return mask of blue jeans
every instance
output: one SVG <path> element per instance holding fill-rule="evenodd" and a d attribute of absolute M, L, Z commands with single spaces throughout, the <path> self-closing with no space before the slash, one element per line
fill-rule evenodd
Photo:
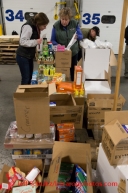
<path fill-rule="evenodd" d="M 33 59 L 28 59 L 21 56 L 17 54 L 16 59 L 17 63 L 18 63 L 21 74 L 22 79 L 21 80 L 21 85 L 27 85 L 31 83 L 32 76 L 33 70 L 33 65 L 34 67 L 33 63 Z"/>

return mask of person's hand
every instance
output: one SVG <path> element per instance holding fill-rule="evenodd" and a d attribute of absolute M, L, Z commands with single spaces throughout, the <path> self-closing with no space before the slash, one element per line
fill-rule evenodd
<path fill-rule="evenodd" d="M 42 43 L 42 39 L 37 39 L 37 44 L 41 44 Z"/>
<path fill-rule="evenodd" d="M 74 39 L 77 39 L 78 37 L 79 36 L 75 35 Z"/>

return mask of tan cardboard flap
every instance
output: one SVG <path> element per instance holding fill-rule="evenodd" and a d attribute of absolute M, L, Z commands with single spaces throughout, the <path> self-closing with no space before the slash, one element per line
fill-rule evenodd
<path fill-rule="evenodd" d="M 106 125 L 105 126 L 105 130 L 106 128 L 107 132 L 111 138 L 114 144 L 116 145 L 122 140 L 127 138 L 128 136 L 128 135 L 123 128 L 118 120 L 113 120 L 113 121 L 109 123 Z M 116 132 L 116 136 L 115 134 Z"/>
<path fill-rule="evenodd" d="M 84 97 L 76 97 L 74 98 L 76 102 L 76 105 L 84 105 L 84 104 L 86 100 Z"/>
<path fill-rule="evenodd" d="M 110 66 L 117 66 L 117 60 L 112 49 L 111 48 L 110 59 Z"/>
<path fill-rule="evenodd" d="M 55 83 L 51 83 L 50 85 L 49 83 L 49 95 L 56 93 L 56 88 Z"/>
<path fill-rule="evenodd" d="M 107 124 L 112 121 L 116 119 L 121 123 L 119 124 L 128 124 L 128 111 L 118 111 L 120 112 L 116 111 L 111 111 L 109 112 L 105 112 L 105 124 Z"/>
<path fill-rule="evenodd" d="M 54 94 L 50 96 L 50 100 L 51 102 L 55 102 L 57 106 L 74 106 L 74 104 L 72 96 L 67 94 Z"/>
<path fill-rule="evenodd" d="M 49 120 L 50 116 L 49 99 L 48 97 L 44 97 L 43 93 L 25 93 L 23 94 L 19 93 L 15 93 L 14 96 L 14 101 L 16 120 L 17 120 L 18 132 L 20 134 L 25 134 L 44 133 L 50 133 L 50 127 L 49 129 L 50 124 Z M 45 111 L 46 117 L 45 115 L 41 113 Z"/>
<path fill-rule="evenodd" d="M 126 181 L 121 179 L 118 186 L 118 193 L 126 193 Z"/>
<path fill-rule="evenodd" d="M 55 157 L 54 158 L 51 163 L 50 166 L 50 168 L 47 180 L 48 183 L 53 183 L 50 185 L 45 187 L 45 192 L 48 192 L 49 193 L 53 191 L 56 191 L 56 184 L 52 184 L 55 182 L 56 183 L 58 182 L 58 178 L 60 169 L 61 161 L 61 153 L 60 153 Z"/>
<path fill-rule="evenodd" d="M 57 142 L 57 140 L 54 144 L 53 151 L 53 160 L 61 151 L 62 153 L 62 161 L 65 162 L 70 162 L 76 164 L 77 164 L 81 167 L 86 171 L 86 159 L 87 155 L 89 160 L 90 160 L 91 163 L 91 153 L 90 144 L 75 143 L 67 142 L 63 143 L 65 142 Z"/>
<path fill-rule="evenodd" d="M 8 183 L 8 180 L 6 175 L 10 168 L 8 165 L 4 165 L 0 174 L 0 185 L 2 182 L 7 183 Z"/>
<path fill-rule="evenodd" d="M 19 87 L 17 88 L 21 89 L 34 88 L 32 89 L 36 88 L 34 89 L 39 88 L 47 88 L 48 86 L 48 84 L 38 84 L 40 85 L 37 84 L 35 85 L 19 85 Z"/>
<path fill-rule="evenodd" d="M 25 159 L 27 160 L 21 159 L 17 160 L 14 161 L 16 161 L 16 165 L 19 169 L 20 167 L 20 170 L 26 173 L 26 174 L 32 170 L 30 169 L 34 169 L 32 168 L 37 167 L 41 172 L 42 170 L 44 166 L 44 165 L 41 159 L 30 159 L 32 160 L 27 159 L 29 160 Z"/>

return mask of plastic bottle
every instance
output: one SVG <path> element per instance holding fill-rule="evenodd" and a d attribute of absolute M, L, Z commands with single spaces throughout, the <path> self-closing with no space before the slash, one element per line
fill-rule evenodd
<path fill-rule="evenodd" d="M 76 90 L 77 89 L 81 89 L 82 85 L 82 74 L 83 70 L 81 66 L 75 66 L 75 78 L 74 81 Z"/>

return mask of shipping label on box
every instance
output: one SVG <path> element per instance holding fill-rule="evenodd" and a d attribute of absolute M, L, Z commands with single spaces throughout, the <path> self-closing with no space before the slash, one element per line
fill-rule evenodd
<path fill-rule="evenodd" d="M 62 52 L 56 51 L 55 54 L 55 59 L 56 67 L 59 68 L 57 67 L 61 68 L 59 67 L 66 68 L 70 68 L 71 66 L 71 62 L 72 52 L 70 51 L 66 51 Z"/>
<path fill-rule="evenodd" d="M 124 162 L 128 163 L 128 159 L 126 159 L 128 156 L 128 134 L 119 122 L 118 120 L 115 120 L 105 125 L 103 132 L 102 141 L 102 145 L 106 155 L 111 165 L 119 165 L 124 164 Z"/>

